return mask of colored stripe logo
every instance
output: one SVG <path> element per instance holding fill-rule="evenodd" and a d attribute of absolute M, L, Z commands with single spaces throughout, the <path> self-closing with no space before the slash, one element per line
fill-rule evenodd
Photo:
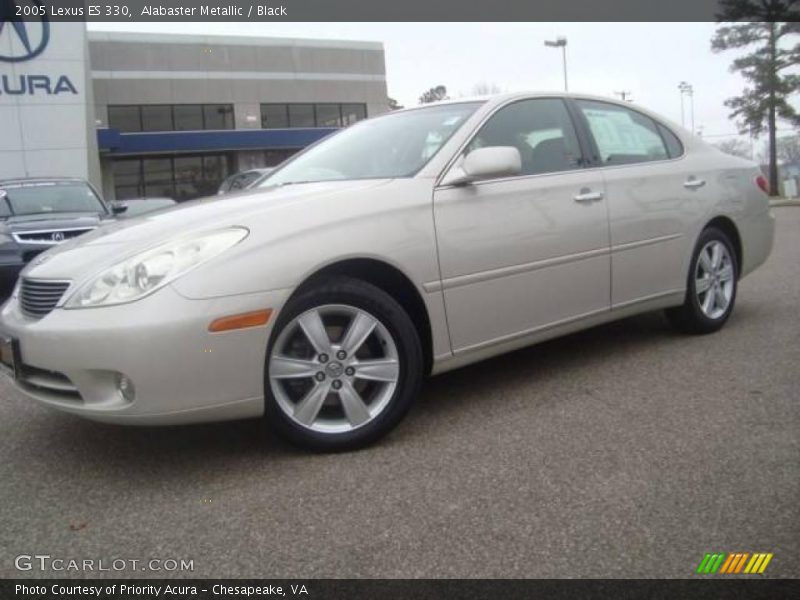
<path fill-rule="evenodd" d="M 700 564 L 697 568 L 696 573 L 701 574 L 763 574 L 767 566 L 773 557 L 773 553 L 754 553 L 740 552 L 738 553 L 706 553 Z"/>

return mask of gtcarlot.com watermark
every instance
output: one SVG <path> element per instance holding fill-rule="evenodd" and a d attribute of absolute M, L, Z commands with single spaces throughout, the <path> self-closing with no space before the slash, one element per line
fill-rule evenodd
<path fill-rule="evenodd" d="M 194 560 L 178 558 L 154 558 L 144 559 L 122 558 L 81 558 L 57 557 L 46 554 L 21 554 L 16 557 L 14 561 L 15 568 L 19 571 L 62 572 L 111 572 L 134 571 L 165 572 L 194 572 Z"/>

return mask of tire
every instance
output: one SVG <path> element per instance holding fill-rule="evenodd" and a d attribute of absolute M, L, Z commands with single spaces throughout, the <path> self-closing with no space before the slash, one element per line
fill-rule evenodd
<path fill-rule="evenodd" d="M 338 277 L 322 282 L 292 298 L 282 310 L 271 335 L 264 369 L 265 415 L 267 422 L 280 437 L 302 448 L 320 451 L 333 451 L 355 449 L 372 443 L 392 430 L 408 411 L 418 395 L 423 375 L 423 354 L 418 334 L 411 320 L 399 303 L 381 289 L 358 279 Z"/>
<path fill-rule="evenodd" d="M 727 235 L 717 228 L 709 227 L 702 232 L 697 242 L 692 258 L 688 275 L 686 296 L 683 305 L 666 310 L 667 317 L 676 328 L 683 332 L 697 334 L 706 334 L 718 331 L 728 319 L 734 308 L 738 284 L 739 267 L 733 245 Z M 720 265 L 714 265 L 715 251 L 719 252 Z M 702 289 L 709 285 L 707 291 Z"/>

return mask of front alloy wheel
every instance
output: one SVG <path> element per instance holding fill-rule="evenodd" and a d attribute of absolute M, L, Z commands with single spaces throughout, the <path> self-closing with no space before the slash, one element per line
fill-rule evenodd
<path fill-rule="evenodd" d="M 300 445 L 317 449 L 342 449 L 363 445 L 384 434 L 399 421 L 416 395 L 421 377 L 421 353 L 416 331 L 402 308 L 382 290 L 358 280 L 340 279 L 311 290 L 288 304 L 276 326 L 267 361 L 265 382 L 267 418 L 280 435 Z"/>

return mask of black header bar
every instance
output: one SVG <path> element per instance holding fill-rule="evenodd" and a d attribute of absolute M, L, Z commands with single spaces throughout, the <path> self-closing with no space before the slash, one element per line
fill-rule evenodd
<path fill-rule="evenodd" d="M 1 20 L 41 18 L 44 14 L 51 21 L 126 22 L 203 21 L 236 22 L 408 22 L 474 22 L 559 21 L 564 22 L 715 21 L 720 9 L 720 0 L 370 0 L 93 0 L 0 0 Z"/>

